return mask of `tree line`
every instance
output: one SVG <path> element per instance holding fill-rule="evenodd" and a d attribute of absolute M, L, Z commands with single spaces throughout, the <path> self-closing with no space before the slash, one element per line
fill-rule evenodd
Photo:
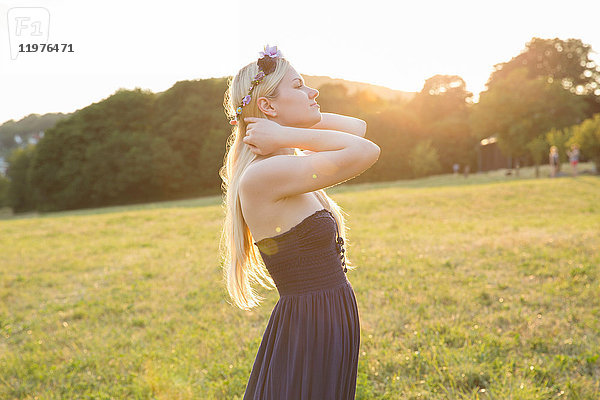
<path fill-rule="evenodd" d="M 384 100 L 366 89 L 350 94 L 343 84 L 325 84 L 319 87 L 321 111 L 355 116 L 368 122 L 367 137 L 382 148 L 379 161 L 369 170 L 357 177 L 353 182 L 389 181 L 451 172 L 454 162 L 469 165 L 472 172 L 477 168 L 477 148 L 481 139 L 494 135 L 503 154 L 519 160 L 520 165 L 538 165 L 546 160 L 550 145 L 557 145 L 563 161 L 565 147 L 575 142 L 580 145 L 583 159 L 593 160 L 600 167 L 600 67 L 589 57 L 592 47 L 576 39 L 561 40 L 533 38 L 521 53 L 509 61 L 495 65 L 477 104 L 461 76 L 436 75 L 426 80 L 422 90 L 409 100 Z M 221 194 L 218 171 L 222 164 L 226 145 L 231 129 L 223 109 L 223 101 L 228 77 L 178 82 L 168 90 L 158 94 L 142 90 L 119 90 L 109 97 L 58 120 L 37 144 L 13 151 L 8 158 L 7 178 L 0 178 L 0 202 L 18 212 L 34 210 L 42 212 L 176 199 Z"/>

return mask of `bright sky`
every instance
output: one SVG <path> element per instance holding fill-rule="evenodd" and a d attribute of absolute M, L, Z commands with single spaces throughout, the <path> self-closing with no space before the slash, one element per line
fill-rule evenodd
<path fill-rule="evenodd" d="M 359 0 L 320 0 L 261 2 L 242 0 L 193 1 L 36 0 L 0 1 L 0 124 L 11 118 L 17 120 L 31 113 L 71 112 L 108 97 L 119 88 L 133 89 L 138 87 L 156 92 L 166 90 L 177 81 L 234 75 L 244 65 L 255 60 L 265 44 L 276 45 L 299 73 L 366 82 L 406 91 L 420 91 L 426 79 L 437 74 L 460 75 L 477 98 L 496 63 L 508 61 L 521 52 L 532 37 L 569 39 L 578 38 L 600 53 L 600 31 L 590 19 L 577 16 L 600 15 L 600 1 L 506 0 L 502 2 L 479 0 L 423 0 L 419 1 Z M 17 50 L 18 40 L 32 43 L 31 32 L 44 32 L 44 11 L 35 7 L 44 7 L 49 15 L 48 43 L 71 44 L 75 53 L 22 53 L 12 60 L 10 44 Z M 17 36 L 15 17 L 23 18 L 29 15 L 30 20 L 20 19 L 21 33 Z M 30 9 L 7 12 L 14 7 L 34 7 Z M 599 54 L 592 54 L 595 61 L 600 64 Z"/>

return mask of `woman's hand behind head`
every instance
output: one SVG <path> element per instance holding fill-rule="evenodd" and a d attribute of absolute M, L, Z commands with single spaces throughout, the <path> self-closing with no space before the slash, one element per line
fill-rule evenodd
<path fill-rule="evenodd" d="M 250 146 L 252 152 L 259 155 L 266 155 L 274 152 L 282 147 L 280 140 L 284 128 L 276 122 L 265 118 L 247 117 L 243 119 L 246 123 L 246 133 L 243 139 L 242 139 L 244 143 Z"/>

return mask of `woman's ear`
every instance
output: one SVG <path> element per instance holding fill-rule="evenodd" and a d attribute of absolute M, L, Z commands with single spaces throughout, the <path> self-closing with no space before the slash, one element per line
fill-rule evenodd
<path fill-rule="evenodd" d="M 275 117 L 277 116 L 277 112 L 276 111 L 272 106 L 269 100 L 265 97 L 261 97 L 257 99 L 257 105 L 260 110 L 266 115 L 271 117 Z"/>

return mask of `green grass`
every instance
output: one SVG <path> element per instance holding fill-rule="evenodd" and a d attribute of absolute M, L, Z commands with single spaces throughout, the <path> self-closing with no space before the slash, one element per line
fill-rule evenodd
<path fill-rule="evenodd" d="M 342 185 L 327 191 L 349 213 L 347 255 L 359 268 L 348 275 L 356 292 L 361 320 L 361 342 L 356 399 L 600 399 L 600 203 L 600 176 L 531 179 L 529 169 L 522 169 L 520 178 L 506 177 L 499 173 L 472 175 L 468 178 L 447 176 L 372 185 Z M 220 196 L 195 200 L 7 218 L 0 223 L 0 399 L 241 399 L 267 321 L 278 296 L 276 291 L 259 290 L 266 298 L 261 307 L 247 313 L 228 305 L 217 254 L 221 220 Z"/>

